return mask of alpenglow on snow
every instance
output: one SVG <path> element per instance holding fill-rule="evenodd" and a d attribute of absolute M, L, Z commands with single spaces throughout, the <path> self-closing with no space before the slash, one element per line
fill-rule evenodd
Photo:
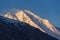
<path fill-rule="evenodd" d="M 25 11 L 20 10 L 16 11 L 17 10 L 13 11 L 11 13 L 11 11 L 4 14 L 5 15 L 2 14 L 4 17 L 12 19 L 21 21 L 27 23 L 32 26 L 36 28 L 37 28 L 43 32 L 48 34 L 58 39 L 60 39 L 60 32 L 55 28 L 56 27 L 52 25 L 49 21 L 50 20 L 44 19 L 36 15 L 28 10 L 23 10 Z"/>

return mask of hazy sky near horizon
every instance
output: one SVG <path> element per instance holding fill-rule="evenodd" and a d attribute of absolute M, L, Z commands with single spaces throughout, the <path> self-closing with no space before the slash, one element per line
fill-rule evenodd
<path fill-rule="evenodd" d="M 41 17 L 44 18 L 48 19 L 52 24 L 58 27 L 60 27 L 60 0 L 0 0 L 0 12 L 6 9 L 10 9 L 14 8 L 23 10 L 27 9 Z"/>

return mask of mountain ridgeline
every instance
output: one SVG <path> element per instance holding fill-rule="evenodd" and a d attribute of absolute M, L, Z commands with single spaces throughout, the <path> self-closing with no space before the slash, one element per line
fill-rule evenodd
<path fill-rule="evenodd" d="M 55 28 L 55 26 L 52 25 L 49 21 L 50 20 L 44 19 L 34 14 L 35 14 L 28 10 L 24 10 L 25 11 L 17 10 L 16 9 L 8 12 L 7 13 L 0 15 L 4 17 L 6 17 L 6 20 L 5 20 L 5 18 L 3 18 L 4 19 L 4 21 L 7 21 L 8 23 L 7 24 L 10 24 L 11 26 L 12 27 L 13 24 L 13 28 L 15 30 L 14 28 L 19 29 L 21 31 L 21 28 L 20 27 L 21 27 L 21 24 L 23 26 L 29 25 L 29 26 L 27 26 L 27 28 L 25 27 L 24 28 L 22 27 L 22 30 L 25 31 L 25 28 L 26 28 L 26 31 L 28 31 L 28 32 L 31 31 L 30 33 L 28 33 L 30 35 L 31 32 L 33 34 L 34 38 L 36 37 L 36 39 L 33 39 L 33 40 L 38 40 L 39 38 L 41 38 L 41 35 L 44 34 L 42 37 L 42 39 L 40 39 L 41 40 L 43 39 L 44 40 L 44 37 L 47 35 L 49 36 L 50 35 L 51 37 L 55 37 L 55 38 L 60 40 L 60 32 Z M 21 22 L 23 22 L 22 24 Z M 32 28 L 30 29 L 30 27 Z M 16 30 L 17 32 L 19 32 Z M 35 30 L 34 32 L 33 30 Z M 41 34 L 40 32 L 42 32 Z M 36 35 L 34 36 L 34 34 Z M 19 21 L 21 21 L 19 22 Z M 41 31 L 39 32 L 39 31 Z M 47 34 L 45 35 L 45 34 Z M 38 36 L 38 38 L 37 37 Z M 12 24 L 11 24 L 12 23 Z M 20 25 L 20 26 L 19 25 Z M 29 30 L 28 29 L 29 29 Z M 36 34 L 35 33 L 36 33 Z M 32 36 L 31 37 L 32 37 Z M 40 36 L 40 37 L 39 37 Z M 50 37 L 49 37 L 50 38 Z M 48 39 L 48 38 L 47 39 Z"/>
<path fill-rule="evenodd" d="M 57 40 L 57 39 L 53 37 L 48 35 L 49 34 L 44 33 L 37 28 L 33 28 L 35 27 L 29 25 L 29 24 L 16 20 L 9 19 L 4 17 L 0 16 L 0 40 Z M 8 21 L 7 22 L 7 20 L 8 20 Z M 12 21 L 12 22 L 11 23 L 11 21 Z"/>

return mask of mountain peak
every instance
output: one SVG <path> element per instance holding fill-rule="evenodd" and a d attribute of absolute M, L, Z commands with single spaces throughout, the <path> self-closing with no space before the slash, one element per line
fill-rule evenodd
<path fill-rule="evenodd" d="M 16 21 L 16 18 L 9 12 L 7 13 L 3 16 L 11 19 L 15 19 Z"/>
<path fill-rule="evenodd" d="M 51 36 L 46 33 L 44 33 L 37 28 L 34 27 L 26 23 L 17 20 L 14 20 L 14 22 L 12 20 L 5 17 L 0 16 L 0 34 L 1 36 L 0 36 L 0 40 L 57 40 L 58 39 Z M 14 23 L 8 22 L 9 20 L 12 21 Z M 18 22 L 16 23 L 16 22 Z M 8 21 L 7 21 L 8 20 Z"/>
<path fill-rule="evenodd" d="M 60 36 L 60 32 L 50 23 L 47 19 L 43 19 L 40 17 L 36 15 L 30 11 L 28 10 L 26 10 L 22 11 L 20 10 L 16 12 L 13 11 L 13 13 L 11 12 L 9 12 L 3 16 L 11 19 L 12 19 L 21 21 L 27 23 L 32 26 L 36 28 L 37 28 L 43 32 L 48 34 L 54 37 L 58 38 Z M 58 36 L 57 37 L 57 35 L 58 35 Z"/>

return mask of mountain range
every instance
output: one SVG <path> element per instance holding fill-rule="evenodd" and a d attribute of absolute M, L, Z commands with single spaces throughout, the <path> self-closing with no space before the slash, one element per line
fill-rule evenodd
<path fill-rule="evenodd" d="M 48 20 L 47 19 L 44 19 L 34 14 L 35 14 L 28 10 L 24 10 L 23 12 L 22 10 L 17 10 L 16 8 L 15 10 L 12 10 L 4 14 L 1 14 L 1 16 L 3 16 L 4 18 L 2 18 L 0 17 L 1 19 L 0 20 L 3 20 L 4 23 L 3 24 L 4 24 L 3 26 L 6 24 L 6 26 L 9 25 L 10 27 L 13 27 L 13 29 L 12 30 L 14 30 L 18 32 L 17 30 L 19 29 L 21 31 L 20 26 L 22 25 L 22 26 L 26 26 L 27 23 L 29 25 L 28 28 L 24 27 L 24 28 L 22 28 L 22 32 L 24 32 L 25 31 L 25 28 L 26 28 L 26 30 L 27 32 L 32 31 L 33 34 L 35 34 L 35 37 L 33 38 L 32 36 L 32 39 L 35 40 L 37 39 L 38 40 L 39 39 L 39 37 L 35 39 L 34 38 L 37 36 L 38 36 L 39 33 L 40 38 L 42 36 L 43 39 L 42 40 L 44 40 L 44 37 L 46 33 L 46 36 L 48 35 L 49 36 L 50 35 L 51 37 L 55 37 L 55 38 L 60 40 L 60 32 L 57 30 L 54 25 L 52 25 L 52 23 Z M 30 26 L 32 26 L 34 28 L 30 29 Z M 46 40 L 50 39 L 46 37 L 47 39 Z M 34 32 L 32 31 L 34 29 Z M 26 34 L 29 35 L 29 33 Z M 21 23 L 22 21 L 23 23 Z M 17 29 L 15 30 L 15 28 Z M 37 30 L 36 32 L 35 30 Z M 40 32 L 42 32 L 42 34 Z M 18 24 L 18 23 L 20 23 Z M 42 34 L 44 34 L 42 35 Z M 17 21 L 16 21 L 17 20 Z M 0 23 L 1 24 L 1 23 Z M 11 25 L 11 26 L 10 25 Z M 12 26 L 13 25 L 13 26 Z M 8 30 L 9 30 L 9 29 Z M 28 30 L 29 29 L 29 30 Z M 13 31 L 12 31 L 13 32 Z M 40 31 L 40 32 L 39 32 Z M 36 33 L 36 34 L 35 33 Z M 19 34 L 20 35 L 20 34 Z M 24 39 L 24 38 L 23 38 Z M 41 39 L 40 40 L 41 40 Z"/>

